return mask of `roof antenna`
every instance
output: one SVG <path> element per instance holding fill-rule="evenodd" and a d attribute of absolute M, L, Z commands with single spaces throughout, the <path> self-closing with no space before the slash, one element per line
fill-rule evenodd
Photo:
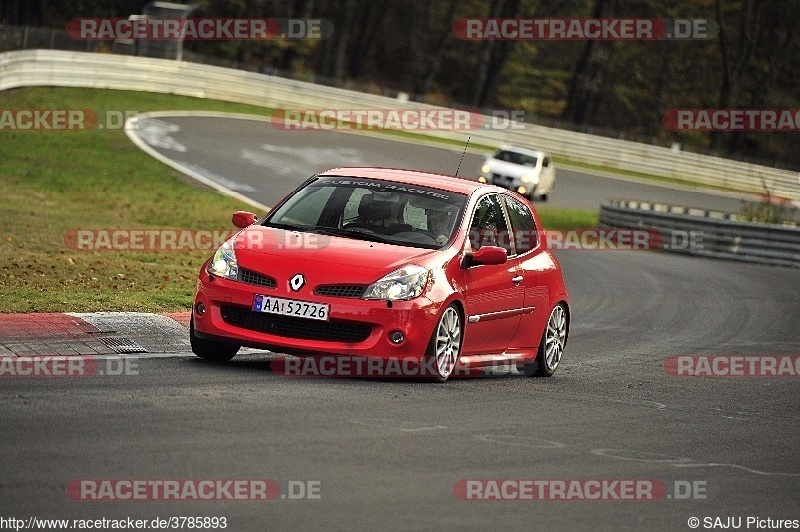
<path fill-rule="evenodd" d="M 471 136 L 468 136 L 468 138 L 458 166 L 455 175 L 455 177 L 457 177 L 465 154 L 470 141 Z"/>

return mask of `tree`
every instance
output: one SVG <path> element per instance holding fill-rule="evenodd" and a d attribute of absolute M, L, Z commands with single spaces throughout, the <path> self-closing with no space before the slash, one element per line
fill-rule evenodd
<path fill-rule="evenodd" d="M 515 41 L 486 39 L 482 42 L 473 89 L 473 94 L 471 103 L 472 107 L 481 108 L 488 107 L 493 99 L 498 76 L 506 62 L 513 47 Z M 493 0 L 490 5 L 491 18 L 510 18 L 517 17 L 520 5 L 520 0 Z"/>

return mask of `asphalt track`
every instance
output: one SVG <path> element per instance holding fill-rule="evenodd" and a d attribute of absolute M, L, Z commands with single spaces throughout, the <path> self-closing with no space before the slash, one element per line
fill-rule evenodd
<path fill-rule="evenodd" d="M 266 205 L 271 205 L 315 173 L 340 166 L 380 166 L 417 169 L 451 175 L 455 174 L 461 161 L 459 175 L 474 179 L 479 175 L 484 155 L 468 148 L 461 163 L 462 149 L 420 145 L 412 142 L 351 132 L 318 130 L 282 130 L 274 128 L 269 121 L 197 116 L 157 117 L 147 121 L 137 133 L 150 147 L 166 158 Z M 668 188 L 640 182 L 616 179 L 563 168 L 557 170 L 556 188 L 546 205 L 563 208 L 584 209 L 597 209 L 604 198 L 640 199 L 735 212 L 742 207 L 738 196 L 706 193 L 682 188 Z"/>
<path fill-rule="evenodd" d="M 262 530 L 266 528 L 397 529 L 686 530 L 689 517 L 800 519 L 800 381 L 795 377 L 690 378 L 669 376 L 663 366 L 669 356 L 687 354 L 799 354 L 800 270 L 717 261 L 653 252 L 619 251 L 560 251 L 559 255 L 572 297 L 573 324 L 565 358 L 555 378 L 533 379 L 516 375 L 456 379 L 441 385 L 409 381 L 280 377 L 270 372 L 268 354 L 249 354 L 220 367 L 178 352 L 174 357 L 137 359 L 138 374 L 67 379 L 5 379 L 0 386 L 2 420 L 0 500 L 4 516 L 90 518 L 112 517 L 227 516 L 229 530 Z M 459 153 L 341 133 L 302 134 L 270 131 L 263 123 L 169 119 L 182 127 L 171 136 L 185 148 L 170 155 L 235 182 L 268 205 L 314 171 L 343 164 L 383 164 L 443 171 L 458 163 Z M 222 502 L 76 502 L 67 497 L 66 486 L 75 479 L 207 479 L 275 479 L 286 496 L 290 480 L 321 481 L 320 499 Z M 673 497 L 652 501 L 464 501 L 454 496 L 453 487 L 462 479 L 658 479 Z M 587 202 L 610 194 L 717 208 L 731 199 L 562 172 L 552 201 Z M 693 481 L 706 488 L 705 498 L 679 501 L 674 481 Z M 245 149 L 269 154 L 286 165 L 241 160 Z M 475 166 L 481 158 L 467 155 L 465 165 Z"/>

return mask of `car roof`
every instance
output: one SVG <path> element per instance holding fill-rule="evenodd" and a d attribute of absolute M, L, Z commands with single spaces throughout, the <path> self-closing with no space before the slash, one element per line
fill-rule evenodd
<path fill-rule="evenodd" d="M 513 146 L 502 145 L 499 151 L 509 151 L 531 156 L 540 157 L 545 157 L 548 155 L 544 152 L 539 150 L 534 150 Z"/>
<path fill-rule="evenodd" d="M 440 174 L 414 170 L 393 168 L 369 167 L 342 167 L 325 171 L 318 174 L 319 178 L 336 177 L 349 177 L 386 180 L 427 187 L 469 195 L 480 188 L 494 188 L 481 183 L 462 178 Z"/>

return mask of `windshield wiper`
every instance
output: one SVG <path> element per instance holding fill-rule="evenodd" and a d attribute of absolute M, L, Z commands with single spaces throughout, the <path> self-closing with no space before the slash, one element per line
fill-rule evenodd
<path fill-rule="evenodd" d="M 362 240 L 373 241 L 390 244 L 398 244 L 398 242 L 377 234 L 364 232 L 359 230 L 328 227 L 315 227 L 308 230 L 316 231 L 325 234 L 336 236 L 340 236 L 348 238 L 354 238 Z"/>

